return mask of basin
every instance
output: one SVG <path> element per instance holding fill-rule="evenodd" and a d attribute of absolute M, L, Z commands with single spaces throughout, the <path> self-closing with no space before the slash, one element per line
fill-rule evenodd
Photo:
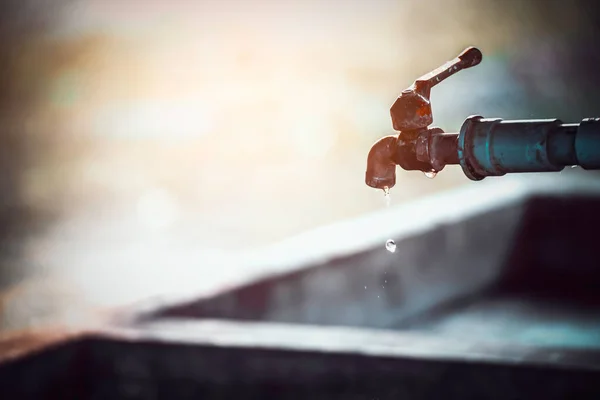
<path fill-rule="evenodd" d="M 0 366 L 0 390 L 20 398 L 47 398 L 48 394 L 81 398 L 232 398 L 302 398 L 517 399 L 600 398 L 600 261 L 597 229 L 600 225 L 600 186 L 597 179 L 538 178 L 475 184 L 459 191 L 380 212 L 301 235 L 248 258 L 234 287 L 165 298 L 135 307 L 115 326 L 65 339 L 10 360 Z M 387 251 L 385 243 L 393 239 L 396 251 Z"/>
<path fill-rule="evenodd" d="M 471 341 L 502 342 L 526 345 L 600 349 L 600 256 L 597 251 L 600 225 L 600 198 L 592 191 L 566 189 L 531 193 L 519 198 L 513 193 L 496 198 L 479 211 L 472 209 L 468 215 L 450 207 L 440 207 L 448 214 L 440 219 L 439 212 L 426 211 L 432 204 L 419 204 L 420 210 L 409 211 L 423 218 L 415 224 L 407 215 L 390 213 L 387 224 L 406 224 L 389 235 L 396 245 L 394 253 L 385 250 L 384 238 L 359 251 L 352 250 L 312 262 L 299 269 L 257 280 L 214 296 L 165 306 L 150 313 L 145 318 L 219 319 L 333 326 L 346 326 L 421 333 Z M 303 248 L 315 248 L 317 244 L 298 240 L 298 249 L 285 250 L 290 256 Z M 475 197 L 481 209 L 486 199 L 480 195 Z M 340 226 L 331 227 L 329 234 L 335 237 Z M 361 230 L 347 229 L 356 235 Z"/>

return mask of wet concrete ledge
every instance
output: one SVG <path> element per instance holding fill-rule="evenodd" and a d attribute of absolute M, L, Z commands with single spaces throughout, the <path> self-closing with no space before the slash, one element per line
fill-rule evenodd
<path fill-rule="evenodd" d="M 247 399 L 270 398 L 358 398 L 463 399 L 467 398 L 490 399 L 522 398 L 535 399 L 597 398 L 600 393 L 599 352 L 555 351 L 551 353 L 517 348 L 486 346 L 467 348 L 464 344 L 427 337 L 369 331 L 216 321 L 164 321 L 138 330 L 106 331 L 50 347 L 26 357 L 0 365 L 0 392 L 12 399 L 70 398 L 91 399 L 162 398 L 166 399 L 223 398 L 230 396 Z"/>

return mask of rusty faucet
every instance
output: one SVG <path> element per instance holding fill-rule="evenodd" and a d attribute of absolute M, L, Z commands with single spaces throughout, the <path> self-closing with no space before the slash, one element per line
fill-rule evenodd
<path fill-rule="evenodd" d="M 399 133 L 381 138 L 372 146 L 368 154 L 365 182 L 368 186 L 379 189 L 393 188 L 396 180 L 396 164 L 406 170 L 416 170 L 428 173 L 437 173 L 447 165 L 460 164 L 466 176 L 472 180 L 480 180 L 487 176 L 501 176 L 507 173 L 558 171 L 569 165 L 578 165 L 585 169 L 600 169 L 600 118 L 585 119 L 581 123 L 563 124 L 559 119 L 506 121 L 495 118 L 485 119 L 479 116 L 472 116 L 466 119 L 459 133 L 445 133 L 441 128 L 431 127 L 433 119 L 430 97 L 431 88 L 459 71 L 478 65 L 482 60 L 482 52 L 474 47 L 468 47 L 457 57 L 418 79 L 397 98 L 390 110 L 393 128 Z"/>

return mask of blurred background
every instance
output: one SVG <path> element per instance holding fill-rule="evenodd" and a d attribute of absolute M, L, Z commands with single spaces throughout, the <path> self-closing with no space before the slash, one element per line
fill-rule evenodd
<path fill-rule="evenodd" d="M 600 15 L 594 1 L 518 0 L 329 0 L 243 0 L 203 1 L 181 0 L 4 0 L 0 6 L 0 263 L 0 332 L 59 321 L 76 324 L 96 320 L 97 312 L 157 294 L 210 283 L 236 274 L 235 263 L 250 251 L 316 227 L 382 209 L 385 205 L 382 194 L 364 185 L 365 158 L 373 141 L 392 132 L 389 109 L 399 92 L 423 74 L 454 57 L 468 45 L 480 47 L 485 58 L 478 67 L 459 73 L 432 91 L 435 124 L 448 132 L 457 131 L 466 117 L 473 114 L 506 118 L 559 118 L 569 123 L 600 114 L 600 46 Z M 398 171 L 397 184 L 391 193 L 393 206 L 471 184 L 458 168 L 448 168 L 431 181 L 418 172 Z M 582 174 L 577 168 L 563 174 Z"/>

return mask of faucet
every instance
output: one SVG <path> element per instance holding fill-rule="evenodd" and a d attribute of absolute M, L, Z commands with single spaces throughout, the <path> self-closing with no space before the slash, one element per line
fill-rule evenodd
<path fill-rule="evenodd" d="M 410 87 L 402 91 L 390 109 L 393 128 L 399 134 L 386 136 L 378 140 L 371 148 L 368 155 L 365 181 L 368 186 L 387 191 L 396 184 L 396 164 L 408 171 L 421 171 L 430 176 L 437 174 L 447 165 L 460 165 L 467 178 L 478 181 L 490 176 L 502 176 L 508 173 L 543 172 L 557 172 L 568 166 L 577 165 L 586 170 L 600 170 L 600 118 L 587 118 L 578 123 L 564 123 L 558 119 L 506 120 L 498 118 L 484 118 L 478 115 L 467 117 L 458 133 L 446 133 L 438 127 L 431 127 L 433 119 L 430 97 L 431 88 L 461 70 L 476 66 L 482 61 L 482 51 L 470 46 L 454 59 L 417 79 Z"/>

